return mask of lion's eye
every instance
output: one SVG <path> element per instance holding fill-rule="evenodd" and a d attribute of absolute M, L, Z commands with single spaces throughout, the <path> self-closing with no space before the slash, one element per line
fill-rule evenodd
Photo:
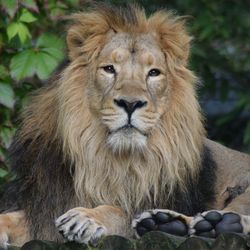
<path fill-rule="evenodd" d="M 115 74 L 116 73 L 115 69 L 113 65 L 108 65 L 101 68 L 105 69 L 103 70 L 106 72 L 110 74 Z"/>
<path fill-rule="evenodd" d="M 161 74 L 161 71 L 157 69 L 152 69 L 148 72 L 148 76 L 153 77 L 155 77 Z"/>

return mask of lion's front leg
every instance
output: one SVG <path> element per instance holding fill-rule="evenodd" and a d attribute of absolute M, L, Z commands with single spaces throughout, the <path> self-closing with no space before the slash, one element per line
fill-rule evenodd
<path fill-rule="evenodd" d="M 102 236 L 113 234 L 125 235 L 126 225 L 126 218 L 124 213 L 120 208 L 107 205 L 102 205 L 95 208 L 91 209 L 80 207 L 74 208 L 70 210 L 61 216 L 56 220 L 56 226 L 61 234 L 69 241 L 76 241 L 76 242 L 96 245 Z"/>
<path fill-rule="evenodd" d="M 250 216 L 242 215 L 235 212 L 227 211 L 213 210 L 204 212 L 197 215 L 193 217 L 186 216 L 182 214 L 169 210 L 161 209 L 155 209 L 144 212 L 139 216 L 133 220 L 132 224 L 138 238 L 147 232 L 152 231 L 162 231 L 171 234 L 179 236 L 189 236 L 194 235 L 213 238 L 217 237 L 220 233 L 231 232 L 248 234 L 250 231 Z"/>
<path fill-rule="evenodd" d="M 17 246 L 22 246 L 26 241 L 30 240 L 29 230 L 26 221 L 25 215 L 23 211 L 17 211 L 13 212 L 0 214 L 0 249 L 6 249 L 9 244 Z"/>

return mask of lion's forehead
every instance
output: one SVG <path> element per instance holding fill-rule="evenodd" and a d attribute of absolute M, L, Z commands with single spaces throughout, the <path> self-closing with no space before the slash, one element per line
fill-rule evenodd
<path fill-rule="evenodd" d="M 106 44 L 100 53 L 99 60 L 103 61 L 107 60 L 111 62 L 124 62 L 132 58 L 138 62 L 147 64 L 151 63 L 158 61 L 163 63 L 165 58 L 163 53 L 161 49 L 153 35 L 149 34 L 135 34 L 121 33 L 113 36 Z"/>

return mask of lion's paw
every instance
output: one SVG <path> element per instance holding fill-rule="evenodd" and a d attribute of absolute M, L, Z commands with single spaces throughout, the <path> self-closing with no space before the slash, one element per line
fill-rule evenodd
<path fill-rule="evenodd" d="M 137 238 L 138 237 L 140 237 L 146 233 L 150 231 L 160 231 L 179 236 L 187 236 L 188 234 L 188 223 L 191 221 L 192 217 L 188 217 L 170 210 L 162 209 L 153 209 L 155 210 L 150 210 L 143 213 L 135 217 L 135 218 L 132 223 L 132 227 L 135 229 Z"/>
<path fill-rule="evenodd" d="M 132 223 L 133 228 L 136 230 L 136 236 L 139 237 L 150 231 L 160 231 L 179 236 L 190 236 L 194 235 L 199 236 L 213 238 L 217 237 L 221 233 L 231 232 L 238 233 L 243 233 L 247 234 L 250 230 L 250 217 L 238 214 L 234 212 L 230 212 L 213 210 L 204 212 L 193 217 L 189 217 L 179 213 L 170 210 L 160 209 L 155 209 L 144 212 L 135 218 Z"/>
<path fill-rule="evenodd" d="M 192 221 L 189 226 L 190 228 L 190 234 L 193 235 L 201 236 L 205 237 L 214 238 L 218 236 L 218 234 L 227 232 L 242 233 L 244 232 L 243 228 L 242 219 L 242 215 L 233 212 L 229 212 L 212 210 L 213 211 L 210 211 L 204 212 L 194 217 Z"/>
<path fill-rule="evenodd" d="M 87 244 L 96 245 L 99 241 L 102 236 L 106 235 L 107 229 L 94 217 L 92 213 L 87 212 L 91 209 L 75 208 L 70 210 L 58 218 L 55 223 L 57 228 L 62 235 L 69 241 L 74 241 Z"/>

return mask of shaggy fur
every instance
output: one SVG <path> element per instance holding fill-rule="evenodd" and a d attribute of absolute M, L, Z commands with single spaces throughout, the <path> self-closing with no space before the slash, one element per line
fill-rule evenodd
<path fill-rule="evenodd" d="M 154 201 L 158 200 L 157 196 L 166 197 L 161 192 L 165 193 L 166 185 L 170 188 L 167 192 L 169 196 L 177 183 L 183 186 L 188 175 L 195 176 L 198 170 L 204 132 L 199 111 L 199 106 L 194 95 L 195 81 L 195 76 L 185 67 L 188 54 L 190 38 L 184 29 L 184 21 L 174 17 L 171 13 L 159 12 L 147 19 L 144 11 L 139 9 L 119 10 L 110 9 L 106 7 L 90 13 L 77 14 L 72 17 L 76 23 L 69 31 L 68 41 L 70 56 L 73 60 L 70 66 L 64 71 L 58 91 L 59 101 L 59 125 L 58 132 L 63 140 L 63 150 L 74 163 L 75 171 L 75 189 L 80 199 L 84 199 L 88 206 L 93 206 L 100 202 L 120 205 L 129 211 L 132 205 L 138 207 L 146 195 L 150 199 L 150 189 L 154 190 Z M 117 32 L 128 32 L 132 34 L 149 33 L 157 33 L 159 41 L 166 56 L 168 65 L 169 77 L 171 84 L 171 100 L 169 100 L 169 110 L 161 117 L 160 121 L 151 133 L 150 141 L 146 150 L 138 154 L 136 150 L 131 149 L 130 156 L 124 155 L 118 155 L 114 158 L 114 154 L 106 145 L 106 136 L 108 132 L 96 116 L 88 109 L 89 103 L 89 96 L 93 97 L 92 89 L 90 89 L 93 77 L 88 73 L 96 70 L 95 59 L 104 45 L 111 29 Z M 130 179 L 127 186 L 122 185 L 127 175 Z M 159 182 L 159 175 L 165 181 Z M 78 46 L 83 42 L 85 46 Z M 134 190 L 132 194 L 128 190 Z M 81 79 L 86 79 L 85 83 Z"/>
<path fill-rule="evenodd" d="M 101 5 L 88 12 L 72 15 L 73 24 L 68 32 L 67 38 L 70 62 L 59 74 L 51 84 L 36 93 L 24 114 L 23 122 L 11 148 L 12 167 L 18 177 L 16 189 L 12 188 L 6 195 L 7 199 L 14 193 L 19 197 L 13 204 L 24 210 L 28 218 L 32 238 L 49 239 L 56 239 L 60 237 L 55 231 L 53 220 L 69 209 L 77 206 L 94 207 L 103 204 L 110 204 L 122 207 L 129 216 L 152 207 L 165 207 L 189 214 L 193 214 L 206 208 L 207 202 L 213 200 L 213 187 L 215 166 L 203 144 L 205 134 L 199 105 L 195 96 L 196 76 L 186 67 L 191 38 L 185 29 L 184 20 L 175 16 L 170 12 L 160 11 L 147 18 L 143 10 L 137 7 L 121 9 Z M 162 111 L 156 114 L 157 122 L 148 134 L 146 147 L 132 146 L 128 148 L 124 142 L 114 149 L 107 141 L 109 131 L 101 119 L 96 100 L 102 96 L 96 89 L 95 76 L 97 61 L 105 44 L 117 33 L 128 33 L 130 37 L 151 33 L 165 57 L 168 86 L 162 92 Z M 131 52 L 137 48 L 131 43 Z M 203 155 L 208 158 L 202 164 Z M 208 193 L 212 195 L 205 198 Z"/>

